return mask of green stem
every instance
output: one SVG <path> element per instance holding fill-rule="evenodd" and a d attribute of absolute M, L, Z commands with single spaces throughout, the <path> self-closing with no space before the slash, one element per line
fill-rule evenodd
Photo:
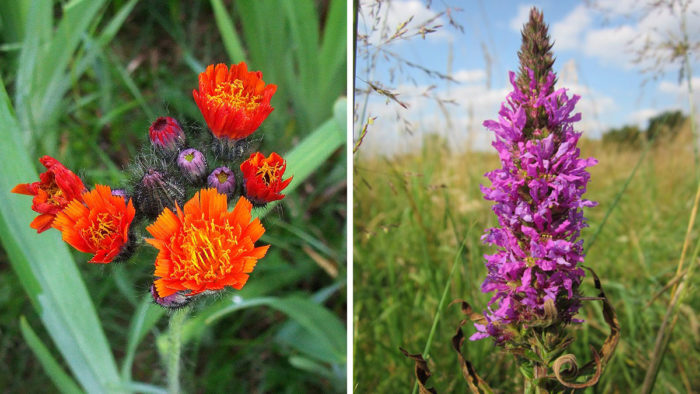
<path fill-rule="evenodd" d="M 169 330 L 169 346 L 167 356 L 168 393 L 177 394 L 181 392 L 179 374 L 180 376 L 180 359 L 182 344 L 182 328 L 189 312 L 189 307 L 183 307 L 176 310 L 170 315 Z"/>
<path fill-rule="evenodd" d="M 681 25 L 684 36 L 684 64 L 687 88 L 688 92 L 689 116 L 690 120 L 691 135 L 693 140 L 695 167 L 696 178 L 698 177 L 700 164 L 700 154 L 698 151 L 698 137 L 696 133 L 696 126 L 695 122 L 693 93 L 692 80 L 692 71 L 689 59 L 689 42 L 686 27 L 686 16 L 683 12 Z"/>
<path fill-rule="evenodd" d="M 430 350 L 435 332 L 436 332 L 437 325 L 440 319 L 440 315 L 445 303 L 451 282 L 451 279 L 459 264 L 459 260 L 465 245 L 463 241 L 455 257 L 452 268 L 448 277 L 438 306 L 438 310 L 436 311 L 431 329 L 422 355 L 426 361 Z M 416 394 L 418 390 L 418 383 L 415 381 L 412 393 Z"/>

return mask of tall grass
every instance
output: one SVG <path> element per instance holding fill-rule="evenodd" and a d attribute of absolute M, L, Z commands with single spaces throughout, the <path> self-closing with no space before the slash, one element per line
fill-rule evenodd
<path fill-rule="evenodd" d="M 127 264 L 102 267 L 86 264 L 86 256 L 69 250 L 54 231 L 39 236 L 27 226 L 33 216 L 28 199 L 8 193 L 15 184 L 37 179 L 37 157 L 48 153 L 74 169 L 87 168 L 80 173 L 89 185 L 99 182 L 117 185 L 125 179 L 120 169 L 147 143 L 146 130 L 156 115 L 173 115 L 189 128 L 205 128 L 190 94 L 206 64 L 248 62 L 251 69 L 264 71 L 265 81 L 279 86 L 272 104 L 276 108 L 257 136 L 261 152 L 277 151 L 288 159 L 288 172 L 296 176 L 283 203 L 269 211 L 261 211 L 267 231 L 262 241 L 272 245 L 267 257 L 260 262 L 249 284 L 241 292 L 228 292 L 205 303 L 182 327 L 184 392 L 215 392 L 234 388 L 239 392 L 345 390 L 344 264 L 345 110 L 345 1 L 281 3 L 281 9 L 266 2 L 236 2 L 234 10 L 222 2 L 158 2 L 73 0 L 69 2 L 25 0 L 0 3 L 0 154 L 0 240 L 0 269 L 4 291 L 12 295 L 1 299 L 0 387 L 11 392 L 24 392 L 30 387 L 54 387 L 63 392 L 75 392 L 76 386 L 87 392 L 164 392 L 165 370 L 158 356 L 168 348 L 164 311 L 153 304 L 147 291 L 152 277 L 154 250 L 142 250 Z"/>
<path fill-rule="evenodd" d="M 414 353 L 424 348 L 445 284 L 451 285 L 448 297 L 467 299 L 477 310 L 485 307 L 488 297 L 480 292 L 479 287 L 486 272 L 482 255 L 490 250 L 479 242 L 484 229 L 494 225 L 495 218 L 479 190 L 479 184 L 488 182 L 482 174 L 500 165 L 495 155 L 481 152 L 453 153 L 437 143 L 423 146 L 422 151 L 389 159 L 363 158 L 355 164 L 355 289 L 355 318 L 354 380 L 357 393 L 375 389 L 382 392 L 406 391 L 413 385 L 412 363 L 398 351 L 398 345 Z M 617 312 L 622 332 L 616 353 L 596 387 L 587 392 L 625 392 L 639 390 L 649 364 L 656 333 L 666 312 L 667 298 L 647 306 L 652 297 L 673 277 L 695 191 L 695 183 L 692 175 L 693 153 L 689 128 L 687 124 L 674 141 L 663 141 L 652 146 L 603 228 L 598 227 L 642 154 L 639 150 L 610 148 L 596 141 L 581 140 L 582 157 L 594 156 L 601 162 L 591 170 L 591 180 L 585 197 L 600 202 L 598 207 L 585 210 L 591 226 L 582 233 L 586 242 L 599 230 L 597 241 L 587 252 L 586 263 L 596 270 Z M 700 307 L 698 297 L 686 297 L 673 337 L 657 378 L 657 389 L 667 392 L 689 392 L 700 385 L 700 375 L 695 367 L 700 360 L 698 345 L 698 325 L 693 310 Z M 429 382 L 441 392 L 463 392 L 467 390 L 449 342 L 462 316 L 456 306 L 441 313 L 427 362 L 433 374 Z M 493 388 L 508 392 L 521 391 L 522 383 L 512 358 L 496 350 L 489 341 L 466 342 L 464 351 L 479 373 Z M 588 343 L 600 345 L 608 333 L 599 302 L 585 303 L 579 315 L 587 323 L 571 328 L 579 340 L 571 348 L 580 360 L 589 360 Z M 452 259 L 463 240 L 466 246 L 463 260 L 456 275 L 448 282 Z M 595 296 L 591 279 L 585 278 L 583 288 L 584 295 Z"/>

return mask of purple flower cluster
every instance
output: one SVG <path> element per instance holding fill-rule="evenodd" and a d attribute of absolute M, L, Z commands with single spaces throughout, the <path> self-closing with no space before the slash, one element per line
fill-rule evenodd
<path fill-rule="evenodd" d="M 582 134 L 574 131 L 573 124 L 581 119 L 580 113 L 571 115 L 580 96 L 569 97 L 564 89 L 554 90 L 555 76 L 552 72 L 539 84 L 530 70 L 529 88 L 524 91 L 517 87 L 515 74 L 511 71 L 510 78 L 513 89 L 501 107 L 498 121 L 485 121 L 483 125 L 497 135 L 493 145 L 497 150 L 503 167 L 485 174 L 493 185 L 481 188 L 485 198 L 494 202 L 493 211 L 498 216 L 499 227 L 488 229 L 482 239 L 485 243 L 497 246 L 499 250 L 494 254 L 485 256 L 488 274 L 482 286 L 482 292 L 495 292 L 485 313 L 486 324 L 474 324 L 478 331 L 469 339 L 476 340 L 492 336 L 498 344 L 520 335 L 524 329 L 538 325 L 547 318 L 552 319 L 551 312 L 545 312 L 545 303 L 556 307 L 556 320 L 566 323 L 570 322 L 580 306 L 577 290 L 585 272 L 576 265 L 583 262 L 583 241 L 578 239 L 582 228 L 586 226 L 582 208 L 594 206 L 598 204 L 581 198 L 591 175 L 585 169 L 598 163 L 594 158 L 580 159 L 577 143 Z"/>

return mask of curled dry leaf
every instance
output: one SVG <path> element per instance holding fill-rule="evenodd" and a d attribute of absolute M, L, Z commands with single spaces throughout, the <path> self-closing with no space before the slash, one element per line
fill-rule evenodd
<path fill-rule="evenodd" d="M 603 344 L 598 354 L 600 355 L 601 369 L 605 367 L 605 366 L 613 355 L 620 338 L 620 328 L 618 319 L 614 309 L 608 298 L 606 297 L 599 278 L 593 270 L 586 266 L 581 266 L 592 274 L 595 286 L 599 292 L 598 296 L 603 300 L 603 315 L 606 322 L 610 328 L 610 333 Z M 596 363 L 595 361 L 591 361 L 584 366 L 581 372 L 585 373 L 591 369 Z"/>
<path fill-rule="evenodd" d="M 399 350 L 407 357 L 415 361 L 415 375 L 417 379 L 420 394 L 437 394 L 437 391 L 433 388 L 428 388 L 425 386 L 427 381 L 430 377 L 431 373 L 427 364 L 421 354 L 410 354 L 404 349 L 400 347 Z"/>
<path fill-rule="evenodd" d="M 610 333 L 598 352 L 592 345 L 590 348 L 594 359 L 586 364 L 579 370 L 576 358 L 573 354 L 566 354 L 559 357 L 552 363 L 552 368 L 559 383 L 566 387 L 577 389 L 591 387 L 597 384 L 603 369 L 612 356 L 619 340 L 620 332 L 619 323 L 614 309 L 604 293 L 600 280 L 594 271 L 590 267 L 582 266 L 587 269 L 593 277 L 595 286 L 599 291 L 598 298 L 603 301 L 603 314 L 606 322 L 610 328 Z M 587 381 L 580 383 L 571 382 L 578 377 L 589 373 L 595 367 L 593 374 Z"/>
<path fill-rule="evenodd" d="M 463 319 L 460 323 L 455 334 L 452 338 L 452 348 L 456 351 L 464 379 L 467 381 L 470 391 L 477 394 L 486 393 L 493 393 L 488 384 L 478 375 L 474 368 L 472 363 L 464 357 L 461 351 L 462 346 L 465 339 L 462 329 L 467 320 Z M 461 306 L 461 311 L 468 319 L 474 322 L 480 322 L 485 320 L 484 316 L 474 312 L 469 304 L 462 300 L 456 299 L 450 305 L 460 302 Z"/>
<path fill-rule="evenodd" d="M 593 376 L 585 382 L 581 383 L 569 382 L 564 379 L 569 378 L 575 379 L 579 374 L 577 361 L 575 356 L 571 354 L 562 355 L 553 362 L 552 368 L 559 383 L 569 388 L 579 389 L 594 386 L 598 381 L 602 372 L 602 365 L 600 357 L 598 353 L 593 346 L 590 346 L 594 358 L 594 362 L 596 366 L 596 370 Z M 568 367 L 566 370 L 562 371 L 563 367 Z"/>

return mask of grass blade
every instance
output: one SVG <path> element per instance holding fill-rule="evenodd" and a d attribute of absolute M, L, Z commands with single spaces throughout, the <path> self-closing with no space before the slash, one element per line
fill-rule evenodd
<path fill-rule="evenodd" d="M 247 62 L 246 56 L 237 33 L 236 32 L 233 22 L 229 14 L 221 0 L 210 0 L 217 26 L 221 35 L 226 51 L 232 61 L 236 63 L 243 61 Z"/>
<path fill-rule="evenodd" d="M 32 351 L 39 361 L 47 374 L 60 392 L 69 394 L 82 392 L 72 378 L 63 370 L 59 364 L 53 357 L 41 340 L 32 329 L 24 316 L 20 317 L 20 327 L 23 337 Z"/>
<path fill-rule="evenodd" d="M 422 354 L 423 358 L 427 360 L 434 336 L 447 296 L 451 283 L 451 279 L 456 269 L 456 267 L 460 265 L 459 260 L 465 246 L 464 242 L 462 242 L 459 249 L 456 253 L 452 268 L 445 283 L 445 286 L 443 290 L 442 296 L 439 302 L 437 311 L 436 311 L 428 338 Z M 415 394 L 418 389 L 418 381 L 414 385 L 412 392 Z"/>
<path fill-rule="evenodd" d="M 0 80 L 0 125 L 4 141 L 0 146 L 0 198 L 0 238 L 14 270 L 17 274 L 29 298 L 54 342 L 82 387 L 89 392 L 105 392 L 107 386 L 118 383 L 119 379 L 115 362 L 90 297 L 66 245 L 55 230 L 39 235 L 28 225 L 36 214 L 29 209 L 30 203 L 26 197 L 9 193 L 16 184 L 38 179 L 38 175 L 34 169 L 34 162 L 21 144 L 20 128 L 14 114 L 2 80 Z"/>
<path fill-rule="evenodd" d="M 337 316 L 321 305 L 309 299 L 292 296 L 288 298 L 266 297 L 247 300 L 236 303 L 232 303 L 227 307 L 210 316 L 205 320 L 205 324 L 212 324 L 217 320 L 235 311 L 256 306 L 267 306 L 284 313 L 310 333 L 336 356 L 336 362 L 345 362 L 346 354 L 345 329 Z"/>

